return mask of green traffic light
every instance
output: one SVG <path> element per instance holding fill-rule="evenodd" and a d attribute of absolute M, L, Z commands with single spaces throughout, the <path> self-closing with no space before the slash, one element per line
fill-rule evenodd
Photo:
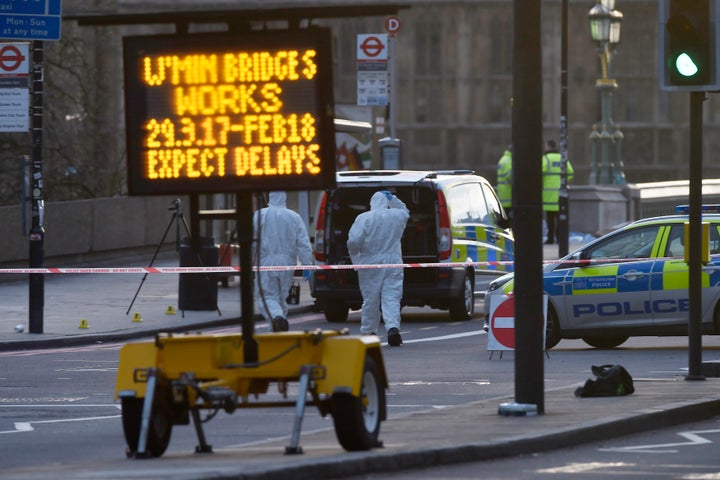
<path fill-rule="evenodd" d="M 696 63 L 692 57 L 684 51 L 676 57 L 675 64 L 676 71 L 682 76 L 687 78 L 692 77 L 698 73 L 699 69 Z"/>

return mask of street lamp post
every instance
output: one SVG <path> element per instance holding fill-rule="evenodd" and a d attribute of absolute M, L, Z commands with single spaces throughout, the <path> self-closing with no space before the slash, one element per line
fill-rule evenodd
<path fill-rule="evenodd" d="M 623 16 L 621 12 L 614 9 L 615 0 L 599 0 L 588 13 L 591 39 L 597 43 L 602 73 L 602 77 L 596 80 L 596 87 L 600 93 L 601 109 L 601 123 L 593 125 L 593 131 L 590 135 L 592 149 L 591 166 L 589 184 L 626 184 L 621 153 L 622 142 L 624 137 L 618 126 L 613 123 L 611 116 L 611 100 L 613 91 L 618 87 L 615 80 L 609 77 L 610 62 L 620 41 L 621 24 Z"/>

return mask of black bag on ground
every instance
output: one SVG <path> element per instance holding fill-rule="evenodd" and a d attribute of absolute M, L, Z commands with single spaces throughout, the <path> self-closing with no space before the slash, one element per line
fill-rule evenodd
<path fill-rule="evenodd" d="M 300 284 L 294 281 L 289 290 L 288 295 L 286 298 L 286 303 L 290 305 L 298 305 L 300 298 Z"/>
<path fill-rule="evenodd" d="M 622 396 L 634 393 L 634 387 L 632 377 L 622 365 L 603 365 L 601 366 L 592 366 L 591 369 L 596 379 L 588 379 L 584 385 L 575 390 L 575 396 L 579 397 Z"/>

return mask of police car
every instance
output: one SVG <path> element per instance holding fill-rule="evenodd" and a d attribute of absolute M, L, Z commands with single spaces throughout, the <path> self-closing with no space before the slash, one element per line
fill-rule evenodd
<path fill-rule="evenodd" d="M 467 321 L 474 315 L 475 293 L 484 291 L 489 281 L 511 270 L 514 257 L 514 239 L 508 218 L 491 185 L 485 178 L 467 170 L 437 171 L 378 170 L 337 172 L 337 186 L 323 193 L 317 208 L 313 251 L 316 263 L 320 265 L 348 265 L 352 263 L 347 250 L 348 232 L 357 216 L 368 209 L 371 196 L 379 190 L 389 190 L 405 203 L 411 213 L 402 238 L 403 262 L 410 264 L 447 264 L 447 267 L 427 267 L 405 268 L 402 305 L 447 310 L 452 321 Z M 349 310 L 360 309 L 362 300 L 355 269 L 329 269 L 314 272 L 311 282 L 311 293 L 329 322 L 346 322 Z M 467 265 L 468 261 L 482 264 L 477 266 Z"/>
<path fill-rule="evenodd" d="M 613 348 L 622 344 L 631 336 L 687 335 L 688 321 L 688 266 L 684 258 L 684 225 L 688 220 L 687 214 L 680 214 L 639 220 L 595 240 L 557 261 L 545 265 L 543 269 L 543 289 L 548 298 L 547 325 L 545 346 L 549 350 L 562 339 L 582 339 L 591 346 L 598 348 Z M 710 262 L 702 267 L 702 331 L 706 334 L 720 334 L 720 213 L 703 213 L 702 220 L 709 223 L 709 236 Z M 489 318 L 489 308 L 492 296 L 511 294 L 514 285 L 512 273 L 491 281 L 485 297 L 485 319 Z"/>

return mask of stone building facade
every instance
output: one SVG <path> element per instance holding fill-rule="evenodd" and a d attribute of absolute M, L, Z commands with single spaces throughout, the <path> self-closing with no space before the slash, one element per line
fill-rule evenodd
<path fill-rule="evenodd" d="M 512 56 L 513 48 L 512 1 L 410 1 L 411 8 L 401 12 L 402 28 L 397 37 L 396 50 L 398 78 L 398 135 L 406 144 L 406 165 L 415 168 L 472 168 L 493 179 L 495 164 L 511 139 Z M 612 98 L 612 117 L 624 135 L 622 150 L 626 178 L 629 183 L 684 179 L 688 177 L 689 133 L 689 94 L 661 92 L 658 82 L 658 2 L 653 0 L 616 0 L 615 8 L 623 12 L 622 38 L 611 63 L 610 75 L 619 85 Z M 587 15 L 594 1 L 569 0 L 568 49 L 568 155 L 575 168 L 575 183 L 587 183 L 591 156 L 590 132 L 601 117 L 599 94 L 594 83 L 601 73 L 597 47 L 590 39 Z M 561 81 L 561 0 L 544 0 L 542 4 L 543 138 L 559 137 Z M 352 103 L 354 92 L 354 67 L 352 37 L 355 33 L 382 32 L 382 19 L 357 19 L 343 22 L 336 76 L 336 101 Z M 715 178 L 720 172 L 715 157 L 718 149 L 720 110 L 716 95 L 710 93 L 704 105 L 704 177 Z"/>
<path fill-rule="evenodd" d="M 404 141 L 404 168 L 423 169 L 470 168 L 494 181 L 496 162 L 511 139 L 512 60 L 513 52 L 513 0 L 405 0 L 398 16 L 403 24 L 395 42 L 397 137 Z M 172 31 L 172 26 L 79 27 L 75 21 L 63 21 L 61 42 L 45 42 L 46 84 L 45 153 L 48 200 L 123 195 L 125 191 L 121 42 L 122 35 Z M 622 40 L 613 59 L 610 72 L 619 85 L 612 99 L 613 118 L 624 134 L 623 159 L 628 183 L 684 179 L 688 177 L 689 131 L 689 94 L 661 92 L 658 85 L 658 0 L 617 0 L 615 7 L 623 13 Z M 600 99 L 594 83 L 600 72 L 597 48 L 589 38 L 587 14 L 594 0 L 569 0 L 568 95 L 569 157 L 575 169 L 575 184 L 587 183 L 591 153 L 590 132 L 600 118 Z M 248 0 L 223 1 L 179 0 L 63 0 L 63 14 L 119 13 L 199 8 L 212 9 L 348 5 L 396 2 L 328 0 L 300 1 Z M 543 137 L 558 139 L 560 118 L 561 0 L 542 0 Z M 335 104 L 353 106 L 356 102 L 356 34 L 384 32 L 384 17 L 316 21 L 334 27 Z M 715 94 L 709 94 L 704 106 L 704 177 L 720 177 L 720 167 L 714 157 L 720 149 L 720 107 Z M 4 134 L 0 136 L 1 205 L 14 202 L 19 182 L 9 174 L 28 139 L 17 134 Z M 371 119 L 385 115 L 384 109 L 376 106 Z"/>

